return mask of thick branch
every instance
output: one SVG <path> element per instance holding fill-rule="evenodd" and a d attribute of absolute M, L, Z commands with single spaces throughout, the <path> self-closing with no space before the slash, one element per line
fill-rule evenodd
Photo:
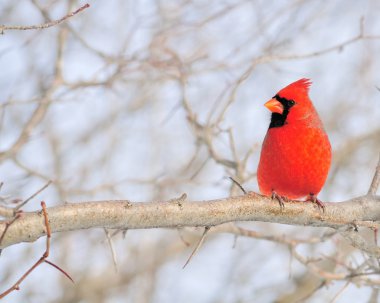
<path fill-rule="evenodd" d="M 140 202 L 132 203 L 127 200 L 88 202 L 69 204 L 48 208 L 51 233 L 99 227 L 129 229 L 164 228 L 174 228 L 186 226 L 213 226 L 227 222 L 236 221 L 254 221 L 271 222 L 295 225 L 302 225 L 337 228 L 349 224 L 358 226 L 377 227 L 377 224 L 370 221 L 380 221 L 380 196 L 373 196 L 369 195 L 356 198 L 340 203 L 325 203 L 326 208 L 324 213 L 320 212 L 313 203 L 291 201 L 286 203 L 284 211 L 280 209 L 277 202 L 257 194 L 248 195 L 210 201 L 186 202 L 181 198 L 163 202 Z M 4 236 L 0 245 L 1 249 L 20 242 L 31 242 L 45 235 L 43 217 L 40 212 L 26 212 L 11 225 Z M 0 235 L 7 224 L 3 222 L 0 226 Z"/>

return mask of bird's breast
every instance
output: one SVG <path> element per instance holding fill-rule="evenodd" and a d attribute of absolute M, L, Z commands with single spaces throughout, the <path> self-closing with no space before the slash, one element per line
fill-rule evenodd
<path fill-rule="evenodd" d="M 258 171 L 258 178 L 260 190 L 265 194 L 269 194 L 273 190 L 281 194 L 290 198 L 297 198 L 305 196 L 311 193 L 317 194 L 321 189 L 326 179 L 331 161 L 331 147 L 327 136 L 322 127 L 306 127 L 306 125 L 292 125 L 286 124 L 282 127 L 274 128 L 269 129 L 265 138 L 263 144 Z"/>

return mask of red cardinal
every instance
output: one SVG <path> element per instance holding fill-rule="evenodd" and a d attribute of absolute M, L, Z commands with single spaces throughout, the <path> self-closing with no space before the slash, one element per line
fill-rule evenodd
<path fill-rule="evenodd" d="M 331 162 L 331 148 L 329 140 L 321 121 L 308 95 L 309 87 L 312 82 L 308 79 L 300 79 L 279 91 L 272 99 L 264 104 L 272 112 L 270 125 L 263 143 L 257 175 L 259 187 L 261 193 L 278 199 L 282 207 L 284 200 L 301 198 L 307 196 L 307 200 L 317 203 L 323 209 L 324 205 L 316 196 L 321 190 L 326 180 Z"/>

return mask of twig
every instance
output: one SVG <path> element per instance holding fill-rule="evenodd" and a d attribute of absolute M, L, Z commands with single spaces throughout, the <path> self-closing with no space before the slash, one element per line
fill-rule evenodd
<path fill-rule="evenodd" d="M 186 262 L 183 266 L 183 270 L 186 267 L 193 257 L 199 250 L 202 245 L 207 234 L 210 229 L 210 226 L 206 226 L 202 235 L 196 246 L 189 257 Z"/>
<path fill-rule="evenodd" d="M 211 233 L 227 233 L 232 234 L 236 236 L 240 236 L 269 241 L 287 245 L 292 246 L 300 244 L 314 244 L 323 242 L 332 237 L 337 233 L 335 231 L 327 233 L 319 237 L 303 238 L 288 238 L 283 235 L 279 236 L 275 235 L 266 235 L 253 230 L 246 229 L 232 223 L 228 223 L 216 226 L 212 229 Z"/>
<path fill-rule="evenodd" d="M 230 175 L 228 178 L 235 184 L 237 185 L 244 194 L 247 194 L 246 190 L 245 190 L 241 184 L 232 177 Z"/>
<path fill-rule="evenodd" d="M 319 290 L 326 286 L 326 280 L 322 280 L 319 284 L 308 293 L 304 296 L 296 301 L 294 302 L 297 303 L 305 303 L 307 299 L 308 299 L 313 295 Z"/>
<path fill-rule="evenodd" d="M 108 229 L 104 228 L 104 230 L 111 253 L 114 266 L 114 267 L 116 274 L 118 271 L 118 267 L 116 254 L 112 240 L 112 235 L 110 235 L 110 233 Z"/>
<path fill-rule="evenodd" d="M 21 212 L 18 212 L 12 220 L 5 222 L 5 227 L 0 237 L 0 246 L 6 233 L 8 229 L 15 221 L 21 217 Z M 2 250 L 0 248 L 0 255 Z"/>
<path fill-rule="evenodd" d="M 46 97 L 41 100 L 36 108 L 33 112 L 28 120 L 24 126 L 20 134 L 16 140 L 9 149 L 4 151 L 0 152 L 0 162 L 6 158 L 17 153 L 27 141 L 31 134 L 34 128 L 41 122 L 45 115 L 49 106 L 49 101 L 50 95 L 53 90 L 53 86 L 48 93 L 47 91 Z"/>
<path fill-rule="evenodd" d="M 345 284 L 338 292 L 333 298 L 330 302 L 331 303 L 337 302 L 337 300 L 348 286 L 349 286 L 350 282 L 351 281 L 347 281 Z"/>
<path fill-rule="evenodd" d="M 370 187 L 368 191 L 368 195 L 375 195 L 378 189 L 380 182 L 380 154 L 379 152 L 379 157 L 375 172 L 374 176 L 371 183 Z"/>
<path fill-rule="evenodd" d="M 368 241 L 364 238 L 357 232 L 349 228 L 348 230 L 340 232 L 340 233 L 343 237 L 349 241 L 352 246 L 357 248 L 361 250 L 371 256 L 379 258 L 380 254 L 380 249 L 377 245 L 372 243 Z"/>
<path fill-rule="evenodd" d="M 46 184 L 33 194 L 25 200 L 20 204 L 14 208 L 14 212 L 16 212 L 21 208 L 26 205 L 29 201 L 35 197 L 47 188 L 52 182 L 50 179 Z"/>
<path fill-rule="evenodd" d="M 372 291 L 371 295 L 368 301 L 368 303 L 374 303 L 378 302 L 379 290 L 378 288 L 373 288 Z"/>
<path fill-rule="evenodd" d="M 46 228 L 46 233 L 47 237 L 46 244 L 46 249 L 45 251 L 38 261 L 27 271 L 9 288 L 7 290 L 0 294 L 0 299 L 4 298 L 4 297 L 15 290 L 19 290 L 20 289 L 20 285 L 29 275 L 35 269 L 41 264 L 45 262 L 46 263 L 52 266 L 57 269 L 62 273 L 69 279 L 74 283 L 73 279 L 62 269 L 55 264 L 47 260 L 46 260 L 49 255 L 50 251 L 50 245 L 51 231 L 49 223 L 48 215 L 46 210 L 46 206 L 45 202 L 41 201 L 42 212 L 44 217 L 44 221 Z M 15 215 L 17 216 L 14 218 L 12 224 L 19 216 Z M 6 229 L 3 233 L 2 238 L 5 233 Z M 17 214 L 20 215 L 20 213 Z"/>
<path fill-rule="evenodd" d="M 36 30 L 48 28 L 57 25 L 61 23 L 67 19 L 73 16 L 90 7 L 91 6 L 87 3 L 79 8 L 73 12 L 69 13 L 63 17 L 57 20 L 50 21 L 42 24 L 25 26 L 21 26 L 17 25 L 15 26 L 11 26 L 1 25 L 0 28 L 0 34 L 4 34 L 5 29 L 6 30 Z"/>

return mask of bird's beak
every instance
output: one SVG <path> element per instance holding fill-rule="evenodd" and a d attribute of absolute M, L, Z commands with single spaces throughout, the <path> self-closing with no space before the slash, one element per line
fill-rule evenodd
<path fill-rule="evenodd" d="M 273 98 L 264 104 L 264 106 L 268 108 L 271 112 L 276 113 L 282 114 L 284 110 L 284 108 L 282 104 L 277 100 Z"/>

